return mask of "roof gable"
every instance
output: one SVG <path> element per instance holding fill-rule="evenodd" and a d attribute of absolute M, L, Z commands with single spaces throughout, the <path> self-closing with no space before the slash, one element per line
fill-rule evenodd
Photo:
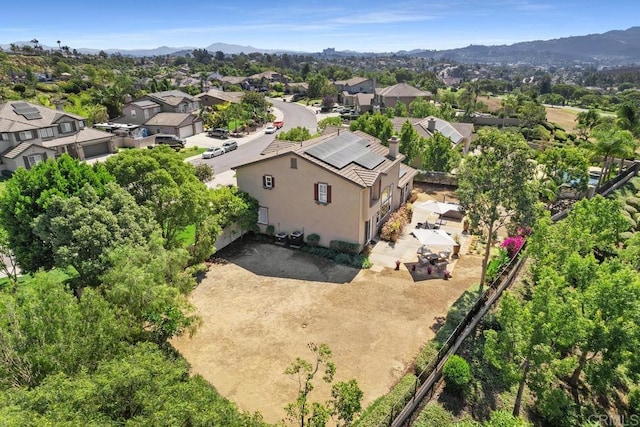
<path fill-rule="evenodd" d="M 367 187 L 372 185 L 380 175 L 388 173 L 392 167 L 403 160 L 404 156 L 400 154 L 394 159 L 388 157 L 389 149 L 381 144 L 379 140 L 361 131 L 352 132 L 341 130 L 315 139 L 297 143 L 275 140 L 261 153 L 261 157 L 232 168 L 237 169 L 250 165 L 286 155 L 296 155 L 319 167 L 343 178 L 361 187 Z"/>

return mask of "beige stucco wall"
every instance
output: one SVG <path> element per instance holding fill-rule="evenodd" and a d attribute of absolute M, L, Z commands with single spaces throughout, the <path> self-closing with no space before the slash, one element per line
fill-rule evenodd
<path fill-rule="evenodd" d="M 341 177 L 319 167 L 301 157 L 291 154 L 238 168 L 236 175 L 239 189 L 247 192 L 257 199 L 262 207 L 267 207 L 269 223 L 275 227 L 276 232 L 283 231 L 288 233 L 298 230 L 303 230 L 306 236 L 313 233 L 320 235 L 320 245 L 328 247 L 330 240 L 341 240 L 356 243 L 362 243 L 361 238 L 364 234 L 362 217 L 363 213 L 362 189 L 354 184 Z M 326 205 L 314 202 L 314 184 L 318 182 L 323 182 L 332 186 L 332 202 Z M 275 179 L 274 189 L 263 189 L 262 178 L 265 174 L 272 175 Z M 290 160 L 293 155 L 297 158 L 297 169 L 290 169 Z M 266 226 L 261 225 L 263 232 Z"/>
<path fill-rule="evenodd" d="M 276 232 L 285 232 L 290 233 L 296 230 L 303 230 L 306 236 L 314 232 L 321 236 L 320 245 L 328 247 L 331 240 L 341 240 L 356 243 L 365 243 L 365 221 L 370 220 L 371 233 L 368 238 L 373 238 L 384 218 L 380 217 L 380 225 L 376 222 L 377 214 L 381 207 L 382 199 L 371 203 L 369 187 L 364 188 L 294 154 L 287 154 L 282 156 L 238 168 L 236 172 L 238 187 L 258 199 L 260 206 L 268 208 L 268 216 L 269 224 L 274 226 Z M 387 174 L 380 175 L 381 187 L 391 186 L 392 195 L 391 212 L 401 204 L 400 191 L 397 187 L 400 164 L 396 163 Z M 318 182 L 323 182 L 332 186 L 332 202 L 326 205 L 319 204 L 314 201 L 314 184 Z M 262 175 L 272 175 L 276 181 L 273 189 L 263 189 Z M 290 168 L 292 156 L 297 158 L 297 169 Z M 266 225 L 260 225 L 261 229 L 265 231 Z"/>

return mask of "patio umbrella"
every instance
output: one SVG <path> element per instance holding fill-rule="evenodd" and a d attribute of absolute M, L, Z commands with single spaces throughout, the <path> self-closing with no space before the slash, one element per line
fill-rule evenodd
<path fill-rule="evenodd" d="M 412 234 L 419 240 L 421 244 L 431 249 L 435 250 L 439 250 L 444 248 L 451 249 L 457 244 L 446 232 L 442 230 L 420 229 L 413 229 Z"/>
<path fill-rule="evenodd" d="M 437 214 L 442 215 L 450 211 L 460 211 L 460 206 L 457 204 L 435 201 L 433 200 L 428 201 L 414 204 L 413 208 L 416 209 L 426 210 Z"/>

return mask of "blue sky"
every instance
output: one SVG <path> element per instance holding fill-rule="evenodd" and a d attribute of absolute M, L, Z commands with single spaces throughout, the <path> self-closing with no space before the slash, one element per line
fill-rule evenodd
<path fill-rule="evenodd" d="M 588 0 L 486 0 L 481 2 L 466 0 L 420 0 L 264 1 L 242 0 L 202 2 L 197 0 L 188 2 L 160 0 L 152 2 L 119 0 L 98 2 L 19 0 L 4 3 L 2 9 L 3 21 L 0 27 L 0 44 L 37 39 L 45 46 L 57 46 L 57 40 L 71 48 L 120 49 L 139 49 L 163 46 L 180 47 L 205 47 L 217 42 L 252 46 L 258 48 L 317 52 L 329 47 L 344 50 L 379 52 L 418 49 L 444 49 L 462 47 L 472 44 L 496 45 L 621 30 L 640 25 L 640 0 L 592 1 Z"/>

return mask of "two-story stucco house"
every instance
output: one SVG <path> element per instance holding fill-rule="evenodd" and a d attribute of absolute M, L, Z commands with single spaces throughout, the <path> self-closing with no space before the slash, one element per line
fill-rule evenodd
<path fill-rule="evenodd" d="M 430 92 L 423 91 L 406 83 L 400 83 L 395 85 L 387 87 L 375 89 L 375 103 L 383 108 L 394 108 L 398 102 L 402 102 L 408 107 L 411 102 L 418 98 L 423 98 L 429 101 L 432 97 Z"/>
<path fill-rule="evenodd" d="M 113 141 L 114 134 L 86 127 L 84 118 L 67 112 L 25 102 L 13 101 L 0 105 L 0 171 L 14 171 L 20 167 L 29 168 L 42 161 L 66 153 L 81 160 L 91 157 L 112 153 L 116 150 Z"/>
<path fill-rule="evenodd" d="M 216 89 L 210 89 L 209 91 L 201 93 L 195 96 L 203 107 L 211 107 L 217 105 L 221 105 L 229 103 L 238 104 L 241 102 L 244 92 L 226 92 Z"/>
<path fill-rule="evenodd" d="M 174 134 L 180 137 L 186 137 L 203 132 L 203 121 L 195 114 L 200 108 L 199 98 L 177 90 L 171 90 L 148 94 L 132 102 L 127 103 L 123 108 L 123 116 L 112 121 L 116 123 L 145 125 L 151 133 L 165 133 Z"/>
<path fill-rule="evenodd" d="M 263 231 L 271 224 L 277 232 L 303 231 L 306 236 L 313 233 L 320 235 L 320 245 L 327 246 L 334 240 L 365 244 L 376 236 L 379 229 L 390 213 L 407 200 L 413 187 L 413 179 L 417 171 L 403 164 L 404 156 L 398 152 L 398 139 L 391 139 L 389 148 L 382 145 L 379 140 L 363 132 L 340 131 L 300 143 L 294 143 L 275 140 L 263 152 L 260 157 L 234 168 L 239 188 L 256 198 L 260 204 L 258 224 Z"/>

